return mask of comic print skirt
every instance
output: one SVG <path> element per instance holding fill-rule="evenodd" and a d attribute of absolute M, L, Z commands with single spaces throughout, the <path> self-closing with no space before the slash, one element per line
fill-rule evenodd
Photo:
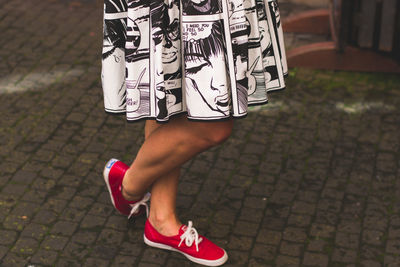
<path fill-rule="evenodd" d="M 110 113 L 124 113 L 129 121 L 145 118 L 152 118 L 158 121 L 167 121 L 173 114 L 186 113 L 189 119 L 206 120 L 215 120 L 230 117 L 242 117 L 246 115 L 249 105 L 268 103 L 268 91 L 283 89 L 287 66 L 278 5 L 276 0 L 104 0 L 104 32 L 102 58 L 102 82 L 105 110 Z"/>

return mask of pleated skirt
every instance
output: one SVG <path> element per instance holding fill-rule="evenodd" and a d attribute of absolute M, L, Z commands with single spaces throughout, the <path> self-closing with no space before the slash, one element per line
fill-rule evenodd
<path fill-rule="evenodd" d="M 105 111 L 109 113 L 125 113 L 128 121 L 134 121 L 145 118 L 165 122 L 174 114 L 185 113 L 188 119 L 199 120 L 218 120 L 233 117 L 237 118 L 246 116 L 250 105 L 268 103 L 268 92 L 285 88 L 284 78 L 288 71 L 278 4 L 276 0 L 104 0 L 104 10 L 102 64 L 102 83 Z"/>

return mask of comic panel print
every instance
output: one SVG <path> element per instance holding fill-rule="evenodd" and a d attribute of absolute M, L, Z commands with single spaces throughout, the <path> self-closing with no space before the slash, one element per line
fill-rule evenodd
<path fill-rule="evenodd" d="M 214 119 L 223 118 L 230 115 L 230 93 L 229 89 L 230 85 L 227 63 L 225 59 L 225 38 L 223 20 L 218 20 L 210 22 L 187 22 L 183 23 L 183 37 L 185 70 L 186 100 L 188 114 L 191 118 Z"/>
<path fill-rule="evenodd" d="M 222 1 L 220 0 L 180 0 L 182 1 L 182 5 L 183 15 L 211 15 L 215 14 L 222 13 Z"/>
<path fill-rule="evenodd" d="M 247 73 L 248 81 L 248 97 L 249 103 L 262 103 L 268 100 L 267 96 L 263 63 L 263 56 L 261 46 L 261 42 L 263 37 L 262 26 L 259 21 L 258 16 L 258 9 L 256 4 L 256 0 L 245 0 L 246 10 L 246 16 L 249 23 L 249 42 L 248 40 L 249 60 Z"/>
<path fill-rule="evenodd" d="M 138 0 L 128 0 L 128 7 L 127 33 L 126 48 L 126 76 L 127 98 L 127 119 L 135 119 L 150 115 L 150 32 L 150 9 L 148 1 Z"/>
<path fill-rule="evenodd" d="M 156 95 L 155 99 L 156 111 L 156 116 L 158 120 L 165 120 L 169 116 L 175 113 L 182 111 L 182 92 L 181 85 L 182 71 L 181 73 L 180 41 L 179 0 L 153 0 L 150 5 L 154 56 L 153 64 L 155 69 L 154 74 Z"/>
<path fill-rule="evenodd" d="M 260 42 L 262 54 L 262 62 L 266 85 L 267 89 L 276 87 L 277 82 L 279 87 L 279 76 L 277 66 L 275 59 L 275 52 L 273 48 L 270 29 L 269 27 L 265 4 L 264 0 L 256 0 L 260 35 Z"/>
<path fill-rule="evenodd" d="M 102 84 L 104 95 L 104 102 L 106 111 L 114 113 L 121 112 L 125 112 L 126 98 L 125 71 L 125 49 L 127 12 L 126 14 L 127 7 L 126 2 L 122 0 L 104 0 L 104 7 L 103 41 L 102 58 Z"/>
<path fill-rule="evenodd" d="M 277 29 L 276 27 L 277 23 L 276 17 L 277 13 L 273 10 L 278 7 L 274 5 L 277 3 L 275 1 L 271 2 L 272 1 L 267 2 L 262 0 L 256 0 L 260 2 L 260 6 L 262 5 L 266 8 L 262 10 L 262 14 L 260 9 L 259 16 L 259 20 L 267 22 L 262 24 L 268 29 L 268 42 L 261 43 L 263 49 L 263 53 L 264 61 L 263 59 L 264 70 L 266 74 L 267 87 L 267 91 L 278 90 L 284 88 L 284 79 L 282 63 L 282 56 Z M 264 33 L 267 35 L 267 32 Z M 280 19 L 279 22 L 280 25 Z"/>
<path fill-rule="evenodd" d="M 243 0 L 230 0 L 229 17 L 229 21 L 232 46 L 233 57 L 235 69 L 236 86 L 237 94 L 238 110 L 239 114 L 243 114 L 247 113 L 248 89 L 248 62 L 249 58 L 248 47 L 248 39 L 250 32 L 249 22 L 246 17 L 245 5 Z"/>
<path fill-rule="evenodd" d="M 277 1 L 270 1 L 267 3 L 269 6 L 269 11 L 270 9 L 273 24 L 276 28 L 275 27 L 276 31 L 275 33 L 278 41 L 278 48 L 281 61 L 284 75 L 288 74 L 288 68 L 287 64 L 286 57 L 284 42 L 283 30 L 282 27 L 280 15 L 279 8 Z"/>

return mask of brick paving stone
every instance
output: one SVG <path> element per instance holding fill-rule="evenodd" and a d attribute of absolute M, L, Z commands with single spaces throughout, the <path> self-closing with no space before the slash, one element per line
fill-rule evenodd
<path fill-rule="evenodd" d="M 279 218 L 270 216 L 265 216 L 261 226 L 264 228 L 281 231 L 284 229 L 285 225 L 285 221 L 283 218 Z"/>
<path fill-rule="evenodd" d="M 237 221 L 235 226 L 233 230 L 234 233 L 236 234 L 254 237 L 255 236 L 256 236 L 258 228 L 258 224 L 253 223 L 249 222 L 241 221 Z"/>
<path fill-rule="evenodd" d="M 275 258 L 275 254 L 277 250 L 277 247 L 268 245 L 260 244 L 256 243 L 253 248 L 252 251 L 251 256 L 257 258 L 261 259 L 265 261 L 270 261 L 274 259 Z"/>
<path fill-rule="evenodd" d="M 186 260 L 182 258 L 177 259 L 172 257 L 170 258 L 169 258 L 165 266 L 169 267 L 180 266 L 184 267 L 191 266 L 191 264 Z"/>
<path fill-rule="evenodd" d="M 46 210 L 45 210 L 42 209 L 37 212 L 32 221 L 32 222 L 40 224 L 46 224 L 48 225 L 54 223 L 57 219 L 57 215 L 54 211 Z"/>
<path fill-rule="evenodd" d="M 62 213 L 59 217 L 61 220 L 65 220 L 77 222 L 82 221 L 80 220 L 84 217 L 85 213 L 84 211 L 72 208 L 65 208 Z"/>
<path fill-rule="evenodd" d="M 29 220 L 21 216 L 10 214 L 4 219 L 3 224 L 4 229 L 8 229 L 12 230 L 21 231 L 25 228 L 25 226 L 29 224 Z"/>
<path fill-rule="evenodd" d="M 90 250 L 90 257 L 96 258 L 100 258 L 102 259 L 111 261 L 115 256 L 117 252 L 117 247 L 112 245 L 104 244 L 106 245 L 99 243 L 100 244 L 95 244 L 89 248 Z"/>
<path fill-rule="evenodd" d="M 400 247 L 399 240 L 388 240 L 386 244 L 386 252 L 393 254 L 399 254 L 400 252 Z"/>
<path fill-rule="evenodd" d="M 378 267 L 382 266 L 381 263 L 380 263 L 376 261 L 368 260 L 364 260 L 363 262 L 362 260 L 360 265 L 363 266 L 368 267 L 366 266 L 370 267 L 368 266 L 373 267 Z"/>
<path fill-rule="evenodd" d="M 329 238 L 333 236 L 335 229 L 333 226 L 325 224 L 319 224 L 315 223 L 311 225 L 310 234 L 312 236 L 318 237 Z"/>
<path fill-rule="evenodd" d="M 300 266 L 300 259 L 296 257 L 292 257 L 283 255 L 278 255 L 278 256 L 275 262 L 276 266 L 281 266 L 281 267 L 285 266 L 289 266 L 293 267 L 296 266 Z"/>
<path fill-rule="evenodd" d="M 279 252 L 282 254 L 294 257 L 300 257 L 304 248 L 304 245 L 302 244 L 295 243 L 286 241 L 282 241 L 282 242 L 280 245 Z"/>
<path fill-rule="evenodd" d="M 157 264 L 163 266 L 166 261 L 167 257 L 169 253 L 165 251 L 157 249 L 151 248 L 146 248 L 141 259 L 141 261 Z"/>
<path fill-rule="evenodd" d="M 10 249 L 6 246 L 4 246 L 0 245 L 0 262 L 1 264 L 1 260 L 6 254 L 9 250 Z"/>
<path fill-rule="evenodd" d="M 31 265 L 53 265 L 57 259 L 58 253 L 53 251 L 40 250 L 36 253 L 35 253 L 29 261 Z"/>
<path fill-rule="evenodd" d="M 323 267 L 328 266 L 328 264 L 329 260 L 327 255 L 316 253 L 306 252 L 304 255 L 303 264 L 307 266 L 316 266 Z"/>
<path fill-rule="evenodd" d="M 87 256 L 92 249 L 87 247 L 84 245 L 76 243 L 76 242 L 71 241 L 67 243 L 62 252 L 60 254 L 65 257 L 70 258 L 81 260 L 87 257 Z"/>
<path fill-rule="evenodd" d="M 73 241 L 80 244 L 89 245 L 93 244 L 97 238 L 98 234 L 97 232 L 93 232 L 84 230 L 79 230 L 75 232 L 71 239 Z"/>
<path fill-rule="evenodd" d="M 23 257 L 11 252 L 10 253 L 6 253 L 8 254 L 2 259 L 0 263 L 5 267 L 24 266 L 27 264 L 27 260 Z"/>
<path fill-rule="evenodd" d="M 263 216 L 262 211 L 261 213 L 259 209 L 248 208 L 244 208 L 246 209 L 242 209 L 240 215 L 238 219 L 240 220 L 247 221 L 255 223 L 260 223 L 262 220 Z"/>
<path fill-rule="evenodd" d="M 91 208 L 88 213 L 91 215 L 107 217 L 113 212 L 112 206 L 111 208 L 109 205 L 107 205 L 99 203 L 94 203 L 92 207 Z"/>
<path fill-rule="evenodd" d="M 400 258 L 397 253 L 397 255 L 385 255 L 384 260 L 384 266 L 394 267 L 399 265 L 400 263 Z"/>
<path fill-rule="evenodd" d="M 30 237 L 35 239 L 39 241 L 42 240 L 47 233 L 49 228 L 47 226 L 39 224 L 33 223 L 28 224 L 21 233 L 21 236 L 24 237 Z"/>
<path fill-rule="evenodd" d="M 236 236 L 231 236 L 227 247 L 231 250 L 235 249 L 239 250 L 244 251 L 251 249 L 253 243 L 253 239 L 249 237 L 234 235 Z"/>
<path fill-rule="evenodd" d="M 124 237 L 124 233 L 113 229 L 109 229 L 105 228 L 107 229 L 103 229 L 99 235 L 97 242 L 101 242 L 99 243 L 115 246 L 117 246 L 122 243 Z"/>
<path fill-rule="evenodd" d="M 8 245 L 12 244 L 16 241 L 17 237 L 17 233 L 16 231 L 8 230 L 0 230 L 0 245 Z"/>
<path fill-rule="evenodd" d="M 66 237 L 51 234 L 51 235 L 46 236 L 42 243 L 41 244 L 41 248 L 46 250 L 61 251 L 63 250 L 68 241 L 68 238 Z"/>
<path fill-rule="evenodd" d="M 305 229 L 301 228 L 293 227 L 286 227 L 283 233 L 283 239 L 288 241 L 299 242 L 303 242 L 307 239 L 307 235 Z"/>
<path fill-rule="evenodd" d="M 346 248 L 342 248 L 338 247 L 336 248 L 334 248 L 332 255 L 332 261 L 336 262 L 345 263 L 350 263 L 355 262 L 355 261 L 357 258 L 357 252 L 354 250 L 350 250 Z"/>
<path fill-rule="evenodd" d="M 216 238 L 227 238 L 231 232 L 231 226 L 230 226 L 226 224 L 213 224 L 213 226 L 208 232 L 208 236 L 213 239 Z"/>
<path fill-rule="evenodd" d="M 76 196 L 69 202 L 68 206 L 72 208 L 81 209 L 85 209 L 89 207 L 93 202 L 93 200 L 92 198 L 77 196 Z"/>
<path fill-rule="evenodd" d="M 137 260 L 136 257 L 130 256 L 121 255 L 117 255 L 114 259 L 111 265 L 111 266 L 115 267 L 130 266 Z M 170 266 L 183 266 L 181 265 L 176 265 L 176 263 L 174 263 Z"/>
<path fill-rule="evenodd" d="M 279 245 L 280 241 L 281 243 L 282 236 L 281 232 L 277 231 L 274 231 L 265 229 L 261 229 L 258 233 L 256 241 L 261 243 L 273 245 Z"/>
<path fill-rule="evenodd" d="M 12 178 L 11 182 L 12 181 L 16 183 L 30 184 L 37 176 L 37 174 L 36 173 L 22 170 L 20 170 L 16 172 Z"/>
<path fill-rule="evenodd" d="M 337 213 L 328 212 L 324 211 L 317 211 L 315 215 L 315 222 L 318 223 L 332 225 L 336 225 L 339 220 L 338 215 Z"/>
<path fill-rule="evenodd" d="M 367 244 L 375 245 L 379 246 L 383 244 L 383 233 L 379 231 L 369 230 L 364 230 L 362 234 L 362 241 L 366 243 Z"/>
<path fill-rule="evenodd" d="M 37 250 L 38 246 L 38 242 L 34 239 L 26 237 L 20 237 L 11 249 L 12 252 L 17 254 L 24 255 L 32 255 Z"/>
<path fill-rule="evenodd" d="M 27 185 L 11 184 L 7 184 L 3 189 L 1 192 L 4 195 L 10 195 L 16 197 L 21 197 L 24 193 L 27 188 Z"/>
<path fill-rule="evenodd" d="M 289 226 L 300 227 L 307 227 L 310 225 L 311 221 L 311 216 L 302 214 L 291 214 L 288 219 L 287 225 L 288 224 Z"/>
<path fill-rule="evenodd" d="M 67 221 L 57 221 L 52 227 L 50 231 L 51 234 L 68 236 L 73 234 L 79 224 Z"/>
<path fill-rule="evenodd" d="M 360 227 L 360 223 L 356 221 L 352 220 L 342 220 L 339 224 L 337 230 L 343 232 L 350 233 L 359 234 L 361 229 Z"/>
<path fill-rule="evenodd" d="M 124 242 L 120 245 L 120 253 L 123 255 L 129 255 L 138 257 L 139 256 L 142 254 L 145 248 L 140 241 L 140 243 L 136 243 Z"/>
<path fill-rule="evenodd" d="M 85 262 L 83 266 L 87 266 L 88 267 L 93 266 L 104 267 L 109 265 L 109 261 L 101 259 L 95 258 L 88 258 Z"/>
<path fill-rule="evenodd" d="M 360 238 L 358 234 L 352 234 L 340 232 L 337 232 L 336 235 L 335 241 L 336 245 L 347 248 L 353 249 L 357 249 L 359 245 L 359 238 Z"/>

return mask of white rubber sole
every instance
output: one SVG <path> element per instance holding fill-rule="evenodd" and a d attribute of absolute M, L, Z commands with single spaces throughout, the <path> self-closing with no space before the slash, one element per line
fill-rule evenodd
<path fill-rule="evenodd" d="M 114 163 L 118 161 L 117 159 L 111 158 L 106 164 L 103 171 L 103 176 L 109 192 L 110 198 L 114 207 L 116 208 L 112 194 L 112 193 L 108 178 L 110 170 L 112 167 Z"/>
<path fill-rule="evenodd" d="M 228 256 L 225 250 L 224 251 L 224 256 L 217 260 L 205 260 L 197 258 L 196 258 L 176 249 L 170 246 L 163 244 L 154 242 L 147 239 L 145 235 L 144 236 L 144 243 L 152 247 L 174 251 L 180 253 L 193 262 L 204 265 L 209 266 L 219 266 L 223 264 L 228 260 Z"/>

